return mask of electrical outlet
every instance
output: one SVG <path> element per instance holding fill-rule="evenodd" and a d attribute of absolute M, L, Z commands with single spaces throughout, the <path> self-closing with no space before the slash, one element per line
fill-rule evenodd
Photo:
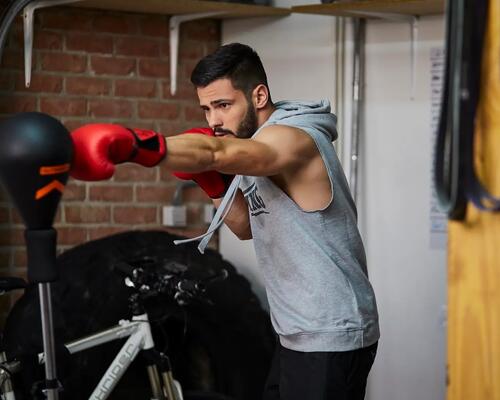
<path fill-rule="evenodd" d="M 205 204 L 204 207 L 204 221 L 206 224 L 210 224 L 212 221 L 214 214 L 215 208 L 213 204 Z"/>
<path fill-rule="evenodd" d="M 175 227 L 185 227 L 187 222 L 186 210 L 186 206 L 180 205 L 169 205 L 163 207 L 163 213 L 162 220 L 164 226 Z"/>

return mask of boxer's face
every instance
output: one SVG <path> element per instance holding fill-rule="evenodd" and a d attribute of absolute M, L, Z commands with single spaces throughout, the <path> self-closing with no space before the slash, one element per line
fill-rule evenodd
<path fill-rule="evenodd" d="M 243 92 L 234 88 L 229 78 L 223 78 L 215 81 L 204 87 L 197 88 L 197 93 L 200 101 L 200 105 L 204 112 L 208 123 L 218 137 L 231 136 L 241 138 L 250 138 L 257 129 L 257 117 L 255 108 L 252 102 L 248 100 Z"/>

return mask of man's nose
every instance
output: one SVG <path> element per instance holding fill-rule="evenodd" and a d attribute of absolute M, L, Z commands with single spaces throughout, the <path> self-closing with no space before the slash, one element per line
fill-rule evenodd
<path fill-rule="evenodd" d="M 223 125 L 223 123 L 221 119 L 218 115 L 218 113 L 213 112 L 207 117 L 207 121 L 209 125 L 212 129 L 214 129 Z"/>

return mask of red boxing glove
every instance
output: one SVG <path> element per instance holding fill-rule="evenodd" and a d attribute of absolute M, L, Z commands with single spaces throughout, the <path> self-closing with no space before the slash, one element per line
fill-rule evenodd
<path fill-rule="evenodd" d="M 228 175 L 220 173 L 217 171 L 206 171 L 200 173 L 178 172 L 173 172 L 173 175 L 182 180 L 192 180 L 197 183 L 200 188 L 211 198 L 214 199 L 223 197 L 227 190 L 234 176 L 235 175 Z M 181 134 L 203 134 L 209 136 L 216 136 L 211 128 L 193 128 Z"/>
<path fill-rule="evenodd" d="M 70 175 L 77 179 L 89 181 L 105 180 L 111 178 L 115 170 L 115 164 L 127 162 L 133 162 L 148 167 L 156 166 L 166 155 L 166 142 L 162 135 L 153 131 L 136 129 L 129 129 L 119 125 L 111 124 L 88 124 L 77 129 L 71 133 L 74 146 L 74 156 Z"/>

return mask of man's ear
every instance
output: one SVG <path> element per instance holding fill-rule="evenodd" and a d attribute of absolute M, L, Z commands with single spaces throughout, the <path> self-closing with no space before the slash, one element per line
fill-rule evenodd
<path fill-rule="evenodd" d="M 260 85 L 256 86 L 252 93 L 252 99 L 256 110 L 264 108 L 267 104 L 270 99 L 269 95 L 269 91 L 266 85 L 262 84 L 258 84 Z"/>

